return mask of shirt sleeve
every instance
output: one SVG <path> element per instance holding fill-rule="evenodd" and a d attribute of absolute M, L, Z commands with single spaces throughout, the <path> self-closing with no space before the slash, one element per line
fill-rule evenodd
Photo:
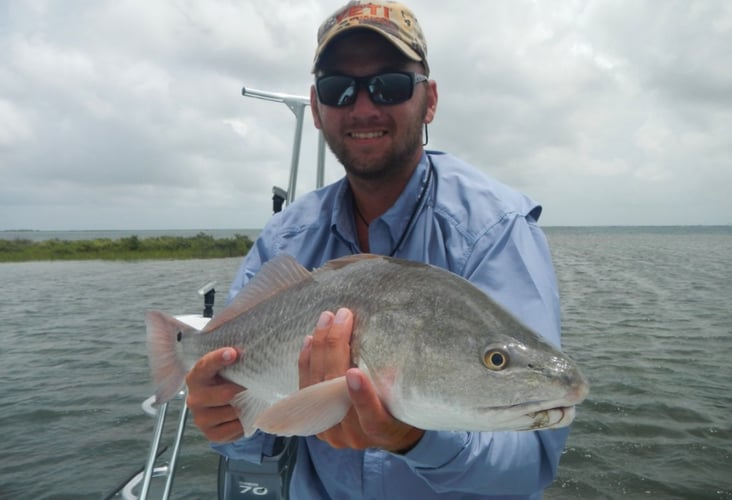
<path fill-rule="evenodd" d="M 496 495 L 529 495 L 545 489 L 556 476 L 560 456 L 569 433 L 568 427 L 563 429 L 526 432 L 427 432 L 419 443 L 405 455 L 404 459 L 411 469 L 429 483 L 435 491 L 460 491 Z M 560 346 L 560 314 L 558 288 L 549 250 L 544 234 L 531 216 L 506 216 L 477 240 L 466 262 L 463 275 L 554 345 Z"/>
<path fill-rule="evenodd" d="M 428 431 L 417 445 L 404 456 L 406 464 L 438 493 L 455 492 L 496 495 L 531 495 L 548 487 L 555 478 L 559 458 L 569 431 L 564 429 L 527 432 L 496 432 L 492 433 Z"/>
<path fill-rule="evenodd" d="M 561 335 L 560 308 L 558 286 L 549 248 L 545 235 L 531 216 L 506 215 L 479 238 L 471 251 L 461 274 L 518 318 L 525 324 L 556 347 L 561 347 Z"/>
<path fill-rule="evenodd" d="M 231 301 L 238 293 L 259 270 L 265 262 L 271 259 L 273 250 L 273 236 L 274 232 L 271 228 L 271 222 L 255 241 L 252 247 L 244 258 L 230 287 L 227 303 Z"/>

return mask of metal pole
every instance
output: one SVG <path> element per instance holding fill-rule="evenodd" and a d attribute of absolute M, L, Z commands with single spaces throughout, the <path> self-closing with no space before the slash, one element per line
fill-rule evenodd
<path fill-rule="evenodd" d="M 167 476 L 165 488 L 161 498 L 164 500 L 168 499 L 170 495 L 176 470 L 176 465 L 179 454 L 188 414 L 189 412 L 184 398 L 184 402 L 182 407 L 180 416 L 173 450 L 169 465 L 169 471 Z"/>
<path fill-rule="evenodd" d="M 157 452 L 162 435 L 168 404 L 167 402 L 158 407 L 152 442 L 150 448 L 148 457 L 145 468 L 142 487 L 139 498 L 141 500 L 146 500 L 149 490 L 155 464 Z"/>
<path fill-rule="evenodd" d="M 309 98 L 304 96 L 298 96 L 289 94 L 269 92 L 244 87 L 242 90 L 242 95 L 245 96 L 252 97 L 275 102 L 288 103 L 299 103 L 305 105 L 309 105 L 310 103 Z"/>
<path fill-rule="evenodd" d="M 325 150 L 325 140 L 322 131 L 318 131 L 318 144 L 317 167 L 316 188 L 321 188 L 324 184 L 324 172 Z"/>
<path fill-rule="evenodd" d="M 302 139 L 304 112 L 304 108 L 311 103 L 308 97 L 279 93 L 268 92 L 244 87 L 241 95 L 286 104 L 295 115 L 296 119 L 296 127 L 294 136 L 291 160 L 291 166 L 286 199 L 288 206 L 295 198 L 295 193 L 297 181 L 299 158 Z"/>
<path fill-rule="evenodd" d="M 299 103 L 288 103 L 288 106 L 296 116 L 296 124 L 293 143 L 291 159 L 291 165 L 287 196 L 287 201 L 288 205 L 294 200 L 297 181 L 300 152 L 302 139 L 304 112 L 304 105 Z"/>

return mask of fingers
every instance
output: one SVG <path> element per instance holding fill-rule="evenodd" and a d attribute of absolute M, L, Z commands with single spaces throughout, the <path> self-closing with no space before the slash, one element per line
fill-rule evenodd
<path fill-rule="evenodd" d="M 186 403 L 188 407 L 192 410 L 207 408 L 214 408 L 222 406 L 228 406 L 230 401 L 234 398 L 235 395 L 245 389 L 238 385 L 220 378 L 221 381 L 215 385 L 204 385 L 189 387 Z"/>
<path fill-rule="evenodd" d="M 229 405 L 202 409 L 195 412 L 191 411 L 195 425 L 199 428 L 209 441 L 219 443 L 224 443 L 233 441 L 243 436 L 243 428 L 234 408 Z"/>
<path fill-rule="evenodd" d="M 350 396 L 354 410 L 358 417 L 361 426 L 366 434 L 373 434 L 386 423 L 392 420 L 391 415 L 386 412 L 372 384 L 359 369 L 349 369 L 346 374 L 346 379 Z"/>
<path fill-rule="evenodd" d="M 350 341 L 353 324 L 353 315 L 349 309 L 341 308 L 334 314 L 328 311 L 322 313 L 312 335 L 306 339 L 298 361 L 300 389 L 323 381 L 342 376 L 351 365 Z M 347 447 L 351 442 L 347 439 L 351 432 L 345 432 L 343 428 L 343 422 L 350 422 L 347 416 L 342 423 L 318 435 L 319 438 L 338 448 Z"/>
<path fill-rule="evenodd" d="M 343 420 L 337 425 L 316 436 L 335 448 L 342 448 L 363 449 L 371 447 L 377 447 L 377 442 L 373 439 L 382 426 L 382 421 L 391 419 L 389 414 L 384 411 L 375 390 L 370 382 L 359 369 L 351 369 L 346 372 L 346 380 L 348 384 L 349 392 L 353 405 Z"/>
<path fill-rule="evenodd" d="M 335 448 L 363 449 L 377 447 L 391 451 L 398 452 L 410 449 L 419 441 L 424 432 L 395 419 L 383 405 L 370 379 L 360 369 L 352 368 L 351 349 L 350 344 L 354 319 L 352 312 L 344 308 L 338 310 L 336 314 L 329 312 L 322 313 L 312 335 L 305 339 L 298 362 L 300 381 L 300 388 L 345 375 L 353 405 L 345 417 L 340 423 L 316 436 Z"/>
<path fill-rule="evenodd" d="M 310 341 L 306 341 L 306 345 L 301 353 L 298 364 L 301 388 L 326 380 L 342 376 L 351 365 L 351 356 L 350 347 L 351 333 L 353 326 L 353 315 L 350 310 L 342 308 L 334 315 L 327 311 L 321 314 Z"/>
<path fill-rule="evenodd" d="M 395 419 L 383 405 L 370 379 L 358 369 L 348 370 L 346 375 L 352 406 L 341 423 L 316 436 L 335 448 L 346 448 L 362 450 L 369 448 L 379 448 L 389 451 L 396 452 L 412 448 L 421 437 L 424 432 Z"/>
<path fill-rule="evenodd" d="M 331 447 L 342 448 L 363 449 L 373 447 L 385 447 L 386 442 L 382 437 L 383 429 L 393 425 L 393 419 L 384 408 L 370 380 L 358 369 L 349 369 L 346 374 L 350 397 L 353 405 L 343 420 L 337 425 L 317 435 L 318 438 L 328 443 Z"/>
<path fill-rule="evenodd" d="M 316 435 L 317 438 L 327 443 L 332 447 L 338 449 L 348 448 L 355 449 L 365 449 L 374 446 L 371 446 L 369 437 L 363 432 L 357 415 L 353 407 L 352 407 L 341 422 L 327 430 Z"/>
<path fill-rule="evenodd" d="M 307 336 L 304 341 L 303 347 L 301 350 L 298 361 L 299 383 L 299 388 L 301 389 L 310 385 L 310 357 L 312 346 L 312 342 L 313 336 Z"/>
<path fill-rule="evenodd" d="M 227 442 L 237 439 L 243 435 L 243 430 L 235 409 L 228 404 L 232 398 L 244 388 L 221 377 L 218 373 L 221 369 L 235 362 L 238 356 L 236 349 L 230 348 L 223 348 L 206 354 L 196 363 L 186 377 L 188 388 L 187 404 L 195 424 L 211 442 Z"/>

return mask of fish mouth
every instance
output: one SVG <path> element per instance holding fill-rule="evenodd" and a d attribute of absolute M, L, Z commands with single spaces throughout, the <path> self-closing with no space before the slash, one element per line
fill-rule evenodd
<path fill-rule="evenodd" d="M 563 396 L 558 399 L 525 401 L 517 404 L 501 406 L 482 406 L 477 409 L 481 411 L 511 411 L 517 413 L 521 412 L 530 413 L 552 410 L 558 410 L 562 408 L 570 408 L 582 402 L 588 394 L 590 388 L 585 384 L 581 384 L 570 390 Z"/>
<path fill-rule="evenodd" d="M 547 411 L 559 410 L 571 408 L 575 406 L 573 403 L 569 403 L 565 400 L 560 401 L 540 402 L 541 401 L 519 403 L 521 404 L 501 406 L 485 406 L 477 407 L 477 411 L 486 413 L 503 412 L 517 414 L 522 414 L 529 415 Z"/>
<path fill-rule="evenodd" d="M 503 422 L 508 430 L 533 430 L 558 428 L 570 425 L 574 419 L 576 411 L 575 405 L 581 403 L 588 394 L 588 388 L 585 384 L 573 389 L 563 397 L 559 399 L 544 401 L 532 401 L 498 407 L 483 406 L 476 409 L 480 412 L 489 415 L 493 421 Z"/>
<path fill-rule="evenodd" d="M 575 405 L 568 405 L 566 401 L 555 402 L 525 403 L 500 407 L 490 407 L 486 406 L 477 408 L 478 412 L 486 416 L 496 428 L 495 430 L 507 430 L 514 431 L 548 429 L 564 427 L 570 425 L 575 418 Z"/>
<path fill-rule="evenodd" d="M 567 426 L 573 422 L 576 413 L 575 406 L 559 406 L 527 414 L 526 416 L 530 419 L 531 423 L 530 429 L 546 429 L 557 428 Z"/>

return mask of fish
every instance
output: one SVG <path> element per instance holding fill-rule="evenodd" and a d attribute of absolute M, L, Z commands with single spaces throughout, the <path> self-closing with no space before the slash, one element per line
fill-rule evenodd
<path fill-rule="evenodd" d="M 525 431 L 565 427 L 575 418 L 575 407 L 588 395 L 589 383 L 573 360 L 529 328 L 471 282 L 447 270 L 432 265 L 371 254 L 359 254 L 332 260 L 311 272 L 285 253 L 267 262 L 225 309 L 220 310 L 200 331 L 170 315 L 154 310 L 146 312 L 148 356 L 157 405 L 169 400 L 183 388 L 186 374 L 204 354 L 222 347 L 233 347 L 241 353 L 235 363 L 220 370 L 219 375 L 246 388 L 231 400 L 247 437 L 259 431 L 284 436 L 319 434 L 342 421 L 351 406 L 345 375 L 299 389 L 297 361 L 307 335 L 312 334 L 321 312 L 349 308 L 354 316 L 351 349 L 352 362 L 370 378 L 383 404 L 394 418 L 421 429 L 455 431 Z"/>

